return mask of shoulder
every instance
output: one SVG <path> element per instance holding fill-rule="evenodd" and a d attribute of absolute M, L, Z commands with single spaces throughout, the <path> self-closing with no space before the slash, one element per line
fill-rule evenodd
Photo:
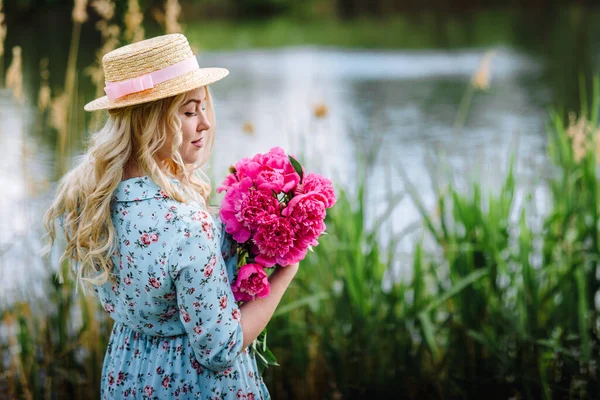
<path fill-rule="evenodd" d="M 196 242 L 201 242 L 206 245 L 212 246 L 216 244 L 220 246 L 220 242 L 222 231 L 222 224 L 219 218 L 211 213 L 203 207 L 193 203 L 185 203 L 173 202 L 168 209 L 170 215 L 166 216 L 177 224 L 174 231 L 175 239 L 174 243 L 179 246 Z"/>
<path fill-rule="evenodd" d="M 171 210 L 176 217 L 177 224 L 174 230 L 172 231 L 173 237 L 170 248 L 168 260 L 169 270 L 172 278 L 176 278 L 182 269 L 187 266 L 205 266 L 215 262 L 221 251 L 221 229 L 220 220 L 211 215 L 207 210 L 197 205 L 181 203 L 177 203 L 176 208 Z"/>

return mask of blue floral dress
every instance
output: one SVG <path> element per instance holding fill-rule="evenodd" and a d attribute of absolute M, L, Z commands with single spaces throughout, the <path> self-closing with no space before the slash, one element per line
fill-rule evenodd
<path fill-rule="evenodd" d="M 244 349 L 240 312 L 229 284 L 234 279 L 236 258 L 231 249 L 231 237 L 222 230 L 222 224 L 200 205 L 181 203 L 165 195 L 161 188 L 147 176 L 122 181 L 114 193 L 111 210 L 118 242 L 117 249 L 113 255 L 115 279 L 95 288 L 105 310 L 115 322 L 110 338 L 103 365 L 101 395 L 103 399 L 270 399 L 269 393 L 258 371 L 256 361 L 249 349 Z"/>

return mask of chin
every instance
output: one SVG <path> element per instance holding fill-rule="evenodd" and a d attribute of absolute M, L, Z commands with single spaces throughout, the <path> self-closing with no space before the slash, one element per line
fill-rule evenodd
<path fill-rule="evenodd" d="M 183 160 L 186 165 L 195 164 L 199 162 L 200 161 L 200 157 L 189 157 L 191 158 L 187 158 L 183 159 Z"/>

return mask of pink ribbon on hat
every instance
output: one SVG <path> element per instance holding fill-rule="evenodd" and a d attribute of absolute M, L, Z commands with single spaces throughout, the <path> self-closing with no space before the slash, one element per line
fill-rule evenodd
<path fill-rule="evenodd" d="M 159 70 L 120 82 L 106 82 L 106 86 L 104 89 L 109 100 L 113 101 L 126 95 L 139 92 L 144 90 L 151 89 L 156 85 L 200 68 L 198 62 L 195 56 L 189 58 L 177 63 Z"/>

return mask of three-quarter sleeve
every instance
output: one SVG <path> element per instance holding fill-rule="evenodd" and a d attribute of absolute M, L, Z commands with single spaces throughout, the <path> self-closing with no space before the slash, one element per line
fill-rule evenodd
<path fill-rule="evenodd" d="M 175 286 L 180 319 L 188 336 L 199 363 L 214 371 L 219 372 L 231 367 L 243 348 L 243 333 L 241 325 L 241 313 L 235 301 L 226 269 L 222 259 L 218 254 L 221 250 L 218 241 L 214 238 L 213 220 L 200 212 L 201 218 L 193 218 L 181 232 L 169 259 L 169 272 Z"/>
<path fill-rule="evenodd" d="M 221 231 L 222 235 L 221 242 L 221 253 L 226 266 L 230 282 L 234 282 L 236 278 L 237 274 L 237 268 L 238 256 L 235 244 L 231 235 L 225 231 L 225 224 L 221 223 Z"/>

